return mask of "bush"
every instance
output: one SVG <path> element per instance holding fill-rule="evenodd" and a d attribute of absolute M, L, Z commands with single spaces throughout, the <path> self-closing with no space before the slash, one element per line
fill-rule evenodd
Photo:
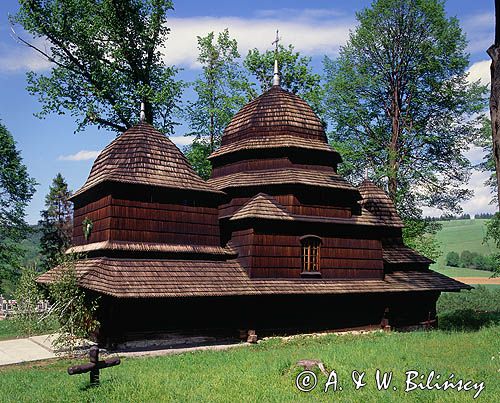
<path fill-rule="evenodd" d="M 448 266 L 455 267 L 459 267 L 460 263 L 460 257 L 457 252 L 452 251 L 448 253 L 446 257 L 446 265 Z"/>
<path fill-rule="evenodd" d="M 474 257 L 472 253 L 468 250 L 463 250 L 460 256 L 460 263 L 461 267 L 467 268 L 471 267 L 473 258 Z"/>
<path fill-rule="evenodd" d="M 478 286 L 475 289 L 458 293 L 443 293 L 438 300 L 437 307 L 439 328 L 446 330 L 477 330 L 485 326 L 500 323 L 500 290 L 491 290 L 483 286 Z"/>

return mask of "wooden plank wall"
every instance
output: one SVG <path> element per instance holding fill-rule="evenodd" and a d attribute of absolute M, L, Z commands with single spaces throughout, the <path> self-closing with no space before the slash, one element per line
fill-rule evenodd
<path fill-rule="evenodd" d="M 93 242 L 98 242 L 108 240 L 110 239 L 111 221 L 112 214 L 111 213 L 111 195 L 107 195 L 83 206 L 75 206 L 74 212 L 73 233 L 73 245 L 80 245 Z M 82 222 L 87 217 L 93 221 L 93 228 L 89 239 L 85 240 L 83 233 Z"/>
<path fill-rule="evenodd" d="M 136 242 L 160 242 L 177 244 L 181 243 L 216 246 L 220 245 L 218 215 L 218 210 L 214 207 L 191 206 L 169 203 L 152 203 L 119 199 L 115 199 L 108 195 L 75 210 L 74 215 L 73 244 L 78 245 L 108 240 Z M 83 237 L 82 222 L 87 217 L 93 221 L 93 229 L 88 240 Z"/>
<path fill-rule="evenodd" d="M 112 213 L 113 219 L 113 225 L 111 236 L 113 240 L 126 241 L 178 243 L 219 246 L 220 242 L 219 235 L 218 210 L 214 207 L 191 206 L 167 203 L 152 203 L 119 199 L 113 199 Z"/>
<path fill-rule="evenodd" d="M 260 170 L 285 168 L 294 168 L 311 170 L 316 171 L 327 171 L 335 172 L 332 165 L 326 166 L 327 165 L 309 164 L 292 162 L 289 158 L 283 157 L 284 158 L 252 159 L 234 162 L 220 167 L 214 167 L 212 174 L 212 178 L 215 178 L 233 173 Z"/>
<path fill-rule="evenodd" d="M 370 239 L 352 239 L 336 237 L 322 237 L 321 254 L 321 272 L 322 278 L 383 278 L 382 246 L 380 240 Z M 258 233 L 254 235 L 252 265 L 250 271 L 251 277 L 260 278 L 299 278 L 301 271 L 301 247 L 300 236 L 294 235 L 274 235 Z"/>
<path fill-rule="evenodd" d="M 352 216 L 351 207 L 334 205 L 335 201 L 331 202 L 327 204 L 326 201 L 318 200 L 316 204 L 308 203 L 306 204 L 300 201 L 296 195 L 290 194 L 286 194 L 284 195 L 276 195 L 272 196 L 276 201 L 282 205 L 291 213 L 299 215 L 306 215 L 318 217 L 333 217 L 348 218 Z M 252 197 L 235 197 L 228 203 L 220 206 L 219 210 L 221 217 L 231 215 L 242 207 Z"/>
<path fill-rule="evenodd" d="M 231 246 L 237 250 L 238 254 L 238 260 L 243 268 L 249 273 L 253 263 L 252 260 L 253 253 L 254 233 L 254 229 L 248 229 L 244 230 L 234 231 L 231 238 Z"/>

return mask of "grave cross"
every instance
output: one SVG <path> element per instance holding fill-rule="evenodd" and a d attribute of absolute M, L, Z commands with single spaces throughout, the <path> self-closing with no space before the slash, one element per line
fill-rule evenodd
<path fill-rule="evenodd" d="M 120 358 L 116 357 L 107 360 L 99 361 L 99 349 L 97 346 L 93 346 L 90 348 L 89 355 L 90 363 L 81 365 L 75 366 L 68 368 L 68 374 L 71 375 L 80 374 L 90 372 L 90 385 L 99 385 L 99 375 L 100 369 L 106 368 L 118 365 L 120 364 Z"/>

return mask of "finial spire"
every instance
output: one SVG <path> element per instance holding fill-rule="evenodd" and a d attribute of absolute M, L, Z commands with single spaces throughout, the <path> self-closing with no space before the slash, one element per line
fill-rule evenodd
<path fill-rule="evenodd" d="M 143 101 L 141 102 L 140 117 L 140 122 L 144 122 L 146 120 L 145 107 L 145 102 Z"/>
<path fill-rule="evenodd" d="M 273 78 L 273 86 L 280 86 L 280 80 L 278 64 L 278 59 L 277 61 L 278 55 L 278 51 L 279 47 L 278 47 L 280 39 L 279 36 L 279 30 L 277 30 L 276 33 L 276 38 L 273 42 L 272 44 L 276 46 L 275 51 L 274 73 Z"/>
<path fill-rule="evenodd" d="M 368 180 L 368 167 L 365 167 L 365 171 L 364 178 L 366 180 Z"/>

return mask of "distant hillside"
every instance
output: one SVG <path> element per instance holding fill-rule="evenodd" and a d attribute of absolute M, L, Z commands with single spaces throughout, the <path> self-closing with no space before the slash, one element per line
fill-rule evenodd
<path fill-rule="evenodd" d="M 454 251 L 460 254 L 462 251 L 467 250 L 485 255 L 488 255 L 497 250 L 491 242 L 488 244 L 482 243 L 486 232 L 485 224 L 489 220 L 481 219 L 473 219 L 471 220 L 462 220 L 440 221 L 442 225 L 442 230 L 437 233 L 437 239 L 441 244 L 441 248 L 442 254 L 437 263 L 439 267 L 445 267 L 445 259 L 448 252 Z"/>
<path fill-rule="evenodd" d="M 40 261 L 40 245 L 41 233 L 40 229 L 38 225 L 31 225 L 30 227 L 32 231 L 25 240 L 21 241 L 21 245 L 25 251 L 25 256 L 23 260 L 23 266 L 34 264 L 38 265 Z"/>

